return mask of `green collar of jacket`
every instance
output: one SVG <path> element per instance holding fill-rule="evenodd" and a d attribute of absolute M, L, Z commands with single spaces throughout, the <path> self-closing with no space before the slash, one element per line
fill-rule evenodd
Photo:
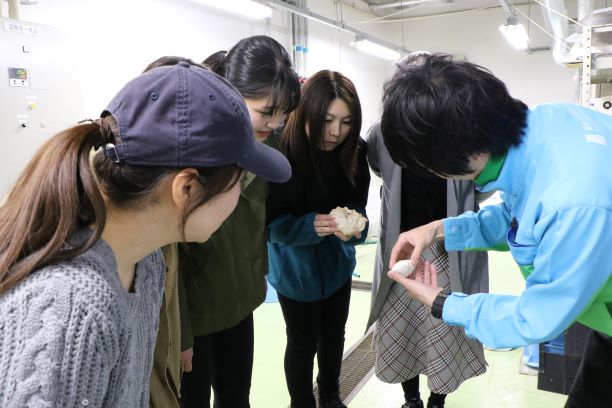
<path fill-rule="evenodd" d="M 497 157 L 491 156 L 482 171 L 475 180 L 474 183 L 478 186 L 483 186 L 488 183 L 497 179 L 498 178 L 504 163 L 506 156 Z"/>

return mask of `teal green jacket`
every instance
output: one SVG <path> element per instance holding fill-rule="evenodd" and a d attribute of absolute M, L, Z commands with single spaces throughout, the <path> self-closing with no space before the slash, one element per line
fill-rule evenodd
<path fill-rule="evenodd" d="M 249 315 L 264 301 L 266 293 L 267 253 L 265 234 L 266 201 L 268 193 L 268 185 L 266 181 L 249 173 L 242 183 L 242 190 L 237 207 L 230 216 L 205 244 L 193 243 L 179 245 L 179 272 L 183 285 L 181 296 L 181 317 L 182 351 L 193 346 L 193 337 L 205 335 L 233 327 Z"/>

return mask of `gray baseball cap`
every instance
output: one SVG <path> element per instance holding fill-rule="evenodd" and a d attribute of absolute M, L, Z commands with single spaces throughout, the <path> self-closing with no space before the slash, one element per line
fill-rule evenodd
<path fill-rule="evenodd" d="M 183 168 L 187 167 L 204 168 L 234 164 L 272 182 L 283 183 L 291 177 L 291 166 L 282 153 L 255 140 L 247 107 L 238 91 L 224 79 L 210 71 L 180 61 L 176 66 L 156 68 L 141 75 L 129 82 L 112 100 L 101 116 L 112 114 L 118 122 L 120 143 L 116 145 L 106 145 L 105 154 L 117 162 L 143 166 Z"/>

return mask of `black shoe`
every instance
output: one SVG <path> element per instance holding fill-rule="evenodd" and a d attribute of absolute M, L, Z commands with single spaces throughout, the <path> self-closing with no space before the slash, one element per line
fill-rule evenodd
<path fill-rule="evenodd" d="M 319 393 L 319 408 L 348 408 L 341 400 L 339 396 L 338 392 L 328 394 L 323 394 Z"/>
<path fill-rule="evenodd" d="M 423 402 L 420 398 L 419 399 L 415 399 L 407 400 L 406 401 L 401 407 L 402 408 L 422 408 L 424 407 Z"/>
<path fill-rule="evenodd" d="M 445 403 L 444 399 L 446 396 L 444 395 L 438 394 L 434 396 L 430 396 L 428 400 L 426 408 L 444 408 Z"/>

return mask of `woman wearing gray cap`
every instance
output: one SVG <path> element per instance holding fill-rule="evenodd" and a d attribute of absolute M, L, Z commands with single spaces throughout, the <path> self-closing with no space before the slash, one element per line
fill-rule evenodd
<path fill-rule="evenodd" d="M 177 241 L 206 241 L 233 209 L 238 199 L 241 168 L 273 181 L 288 180 L 291 168 L 281 154 L 253 141 L 248 112 L 239 93 L 218 76 L 183 62 L 174 67 L 157 68 L 132 80 L 118 93 L 97 121 L 80 124 L 49 138 L 26 167 L 0 210 L 0 333 L 0 405 L 4 407 L 45 406 L 146 407 L 149 403 L 148 388 L 165 272 L 159 247 Z M 98 149 L 91 166 L 89 158 L 91 149 Z"/>

